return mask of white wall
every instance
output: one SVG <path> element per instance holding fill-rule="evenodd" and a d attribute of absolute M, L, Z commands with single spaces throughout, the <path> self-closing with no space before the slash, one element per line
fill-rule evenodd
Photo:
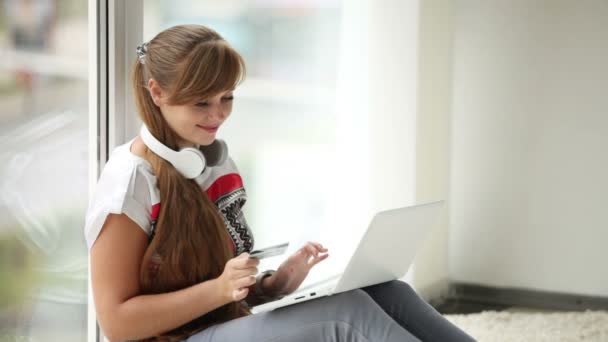
<path fill-rule="evenodd" d="M 415 200 L 415 158 L 417 91 L 417 68 L 418 20 L 419 6 L 418 1 L 377 0 L 369 2 L 369 114 L 370 168 L 371 208 L 373 211 L 390 209 L 407 204 L 412 204 Z"/>
<path fill-rule="evenodd" d="M 370 160 L 369 169 L 370 205 L 369 209 L 373 212 L 414 204 L 416 200 L 416 172 L 417 92 L 418 49 L 420 1 L 382 0 L 369 1 L 369 107 L 368 111 Z M 411 267 L 404 279 L 412 284 L 414 271 Z"/>
<path fill-rule="evenodd" d="M 451 107 L 451 95 L 452 89 L 451 78 L 453 29 L 453 0 L 425 0 L 420 3 L 418 41 L 418 71 L 416 157 L 416 201 L 420 203 L 448 198 L 449 160 L 449 123 Z M 448 210 L 445 209 L 437 225 L 417 256 L 413 278 L 415 288 L 426 299 L 436 298 L 444 294 L 448 287 Z M 451 203 L 446 203 L 447 209 Z"/>
<path fill-rule="evenodd" d="M 449 267 L 451 280 L 501 287 L 505 286 L 603 296 L 608 296 L 608 275 L 606 271 L 608 228 L 606 209 L 608 189 L 608 63 L 608 2 L 602 0 L 486 1 L 456 0 L 450 195 Z"/>
<path fill-rule="evenodd" d="M 333 257 L 306 281 L 312 281 L 327 274 L 341 271 L 350 258 L 375 212 L 411 204 L 415 201 L 415 171 L 416 110 L 418 22 L 418 1 L 382 0 L 373 1 L 357 0 L 344 3 L 342 50 L 337 105 L 336 151 L 338 171 L 332 181 L 332 188 L 336 191 L 330 208 L 339 208 L 340 214 L 322 237 L 333 246 Z"/>

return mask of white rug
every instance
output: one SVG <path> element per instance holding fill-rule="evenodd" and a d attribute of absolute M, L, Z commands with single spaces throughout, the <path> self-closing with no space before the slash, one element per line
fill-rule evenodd
<path fill-rule="evenodd" d="M 491 342 L 495 341 L 506 342 L 524 341 L 529 342 L 568 342 L 581 341 L 608 342 L 608 312 L 600 311 L 572 312 L 540 312 L 486 311 L 481 313 L 461 315 L 444 315 L 447 319 L 481 342 Z"/>

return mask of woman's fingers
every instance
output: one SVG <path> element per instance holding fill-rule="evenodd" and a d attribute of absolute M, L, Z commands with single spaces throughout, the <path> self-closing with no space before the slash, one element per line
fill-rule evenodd
<path fill-rule="evenodd" d="M 250 257 L 249 253 L 241 253 L 240 255 L 229 260 L 226 264 L 223 272 L 221 276 L 222 284 L 226 290 L 226 294 L 231 295 L 234 301 L 239 301 L 243 299 L 247 296 L 249 291 L 248 287 L 254 285 L 256 281 L 256 275 L 259 271 L 257 267 L 260 263 L 259 259 Z"/>
<path fill-rule="evenodd" d="M 304 247 L 309 254 L 315 257 L 317 257 L 319 253 L 319 252 L 315 247 L 315 246 L 309 243 L 310 244 L 306 244 Z"/>
<path fill-rule="evenodd" d="M 299 250 L 299 254 L 305 258 L 306 264 L 310 267 L 327 258 L 327 254 L 321 256 L 321 253 L 325 253 L 328 251 L 325 247 L 324 249 L 321 244 L 314 242 L 308 242 Z"/>
<path fill-rule="evenodd" d="M 307 254 L 307 256 L 318 256 L 319 253 L 324 253 L 328 251 L 328 249 L 323 247 L 320 243 L 308 241 L 299 251 L 302 254 Z"/>
<path fill-rule="evenodd" d="M 235 266 L 238 268 L 246 268 L 258 266 L 260 262 L 261 261 L 257 258 L 250 257 L 248 253 L 243 253 L 238 257 L 240 258 L 236 261 Z"/>
<path fill-rule="evenodd" d="M 315 246 L 319 252 L 327 252 L 328 250 L 328 249 L 323 247 L 320 243 L 316 242 L 308 242 L 311 244 Z"/>
<path fill-rule="evenodd" d="M 241 269 L 237 269 L 233 271 L 232 276 L 235 279 L 241 278 L 250 275 L 257 275 L 259 271 L 257 268 L 258 267 L 250 267 L 252 268 Z"/>
<path fill-rule="evenodd" d="M 309 242 L 309 245 L 314 247 L 315 251 L 314 257 L 313 259 L 309 261 L 309 267 L 312 267 L 311 268 L 328 257 L 328 254 L 322 254 L 320 253 L 325 253 L 329 250 L 325 248 L 319 243 L 315 242 Z"/>
<path fill-rule="evenodd" d="M 248 287 L 256 283 L 256 279 L 255 275 L 248 275 L 234 280 L 234 288 L 235 288 L 239 289 L 244 287 Z"/>
<path fill-rule="evenodd" d="M 249 290 L 247 287 L 243 287 L 245 288 L 236 289 L 233 291 L 232 296 L 234 301 L 240 301 L 247 297 Z"/>
<path fill-rule="evenodd" d="M 309 263 L 309 267 L 313 267 L 314 266 L 320 262 L 326 259 L 329 255 L 330 254 L 325 254 L 318 257 L 313 258 Z"/>

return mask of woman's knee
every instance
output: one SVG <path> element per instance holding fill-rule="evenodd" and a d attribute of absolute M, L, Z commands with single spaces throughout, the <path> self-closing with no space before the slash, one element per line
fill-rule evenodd
<path fill-rule="evenodd" d="M 323 306 L 324 310 L 328 309 L 333 311 L 336 318 L 355 318 L 358 311 L 364 314 L 372 312 L 375 310 L 382 310 L 371 297 L 363 291 L 358 289 L 353 290 L 337 294 L 328 298 L 334 305 L 327 306 Z"/>
<path fill-rule="evenodd" d="M 375 306 L 375 303 L 372 298 L 363 291 L 359 289 L 355 289 L 350 291 L 349 291 L 338 294 L 339 299 L 350 303 L 350 305 L 364 308 L 370 306 Z"/>
<path fill-rule="evenodd" d="M 385 293 L 399 293 L 416 294 L 415 290 L 407 283 L 399 280 L 394 280 L 386 282 L 366 287 L 363 289 L 367 292 L 377 292 L 379 291 Z"/>
<path fill-rule="evenodd" d="M 418 302 L 420 298 L 414 289 L 408 284 L 399 280 L 395 280 L 387 282 L 367 287 L 363 289 L 370 296 L 383 307 L 392 306 L 392 303 L 398 303 L 405 304 L 414 302 Z"/>
<path fill-rule="evenodd" d="M 384 283 L 384 286 L 390 291 L 396 291 L 404 293 L 412 294 L 416 294 L 416 291 L 407 283 L 400 280 L 395 280 Z"/>

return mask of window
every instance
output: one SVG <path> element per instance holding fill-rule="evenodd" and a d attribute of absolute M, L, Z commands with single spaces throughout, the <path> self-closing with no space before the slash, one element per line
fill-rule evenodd
<path fill-rule="evenodd" d="M 88 196 L 89 123 L 88 106 L 88 33 L 87 2 L 73 0 L 51 1 L 28 1 L 8 0 L 3 2 L 0 23 L 0 107 L 0 131 L 0 212 L 2 219 L 0 227 L 0 313 L 4 325 L 0 325 L 0 340 L 39 340 L 86 341 L 87 317 L 87 251 L 82 232 Z"/>
<path fill-rule="evenodd" d="M 371 217 L 371 211 L 407 203 L 414 193 L 412 160 L 415 138 L 415 58 L 417 5 L 385 6 L 384 2 L 324 0 L 188 1 L 150 0 L 88 0 L 5 0 L 0 15 L 0 131 L 0 214 L 0 339 L 18 336 L 29 339 L 94 342 L 101 339 L 95 325 L 93 302 L 87 291 L 88 257 L 82 229 L 90 193 L 109 152 L 138 133 L 139 123 L 127 81 L 137 45 L 163 29 L 180 23 L 201 23 L 218 31 L 243 55 L 248 67 L 248 79 L 237 90 L 233 114 L 220 132 L 242 174 L 250 198 L 244 210 L 256 237 L 256 248 L 291 240 L 289 253 L 308 240 L 318 240 L 331 248 L 332 256 L 306 280 L 312 282 L 343 266 Z M 270 258 L 263 267 L 273 268 L 282 258 Z M 407 39 L 391 40 L 394 33 L 407 32 Z M 388 13 L 400 20 L 384 20 Z M 384 53 L 393 48 L 397 53 Z"/>

